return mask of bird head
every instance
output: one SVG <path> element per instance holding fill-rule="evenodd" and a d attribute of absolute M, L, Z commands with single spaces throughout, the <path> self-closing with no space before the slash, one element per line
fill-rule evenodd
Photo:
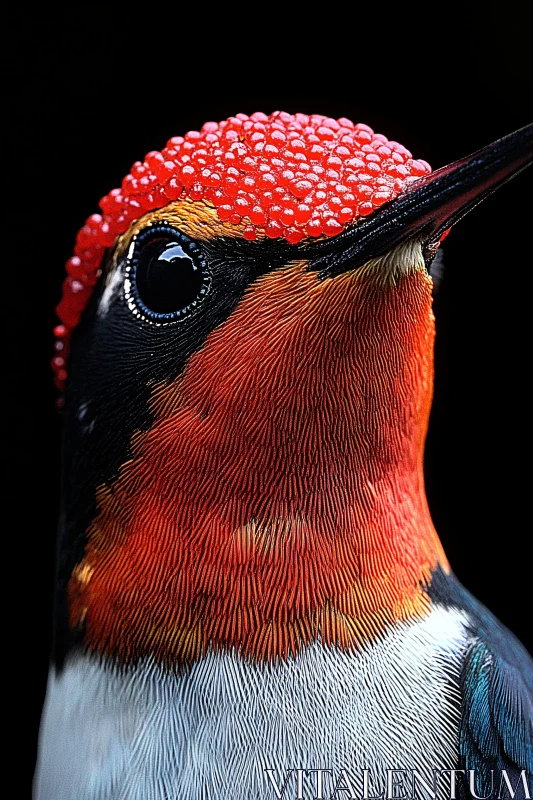
<path fill-rule="evenodd" d="M 235 648 L 249 658 L 285 658 L 316 638 L 339 647 L 358 647 L 393 623 L 426 614 L 430 603 L 426 590 L 435 567 L 449 568 L 430 518 L 423 485 L 423 451 L 432 394 L 433 356 L 432 265 L 445 232 L 476 204 L 531 161 L 533 130 L 525 128 L 436 173 L 397 143 L 345 119 L 276 113 L 237 117 L 170 140 L 163 152 L 150 152 L 101 203 L 102 215 L 92 215 L 79 233 L 58 310 L 56 382 L 65 391 L 64 500 L 60 529 L 58 650 L 64 652 L 76 638 L 93 650 L 126 661 L 148 656 L 172 665 L 199 658 L 209 648 Z"/>

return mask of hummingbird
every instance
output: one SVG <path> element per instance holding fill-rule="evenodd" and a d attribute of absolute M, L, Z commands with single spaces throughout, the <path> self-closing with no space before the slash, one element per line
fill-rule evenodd
<path fill-rule="evenodd" d="M 238 115 L 177 137 L 136 163 L 79 231 L 62 290 L 53 366 L 65 420 L 54 649 L 42 719 L 34 791 L 35 800 L 241 800 L 252 798 L 397 798 L 425 788 L 420 797 L 530 797 L 533 790 L 533 661 L 519 641 L 455 578 L 431 519 L 424 488 L 423 456 L 433 389 L 434 288 L 442 269 L 441 244 L 453 224 L 533 161 L 533 124 L 437 171 L 399 144 L 361 123 L 315 115 L 278 113 Z"/>

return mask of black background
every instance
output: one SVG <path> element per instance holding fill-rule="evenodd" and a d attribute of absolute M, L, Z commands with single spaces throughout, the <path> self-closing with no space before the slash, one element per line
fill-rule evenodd
<path fill-rule="evenodd" d="M 3 540 L 17 547 L 14 556 L 4 558 L 4 575 L 16 579 L 6 620 L 20 634 L 11 650 L 14 664 L 23 665 L 23 732 L 16 742 L 25 781 L 31 772 L 50 644 L 55 525 L 58 512 L 60 421 L 54 410 L 55 395 L 49 370 L 55 305 L 59 298 L 64 263 L 71 253 L 75 233 L 100 200 L 148 150 L 161 148 L 169 137 L 239 112 L 284 110 L 322 113 L 365 122 L 438 168 L 531 121 L 533 89 L 524 33 L 511 3 L 503 20 L 496 4 L 484 3 L 456 15 L 451 10 L 423 32 L 416 17 L 397 6 L 404 28 L 378 29 L 376 16 L 339 42 L 339 24 L 312 36 L 290 35 L 279 18 L 264 46 L 256 48 L 253 28 L 235 41 L 232 32 L 211 31 L 212 44 L 208 43 L 209 12 L 191 26 L 180 25 L 179 11 L 153 10 L 140 20 L 100 6 L 12 16 L 4 52 L 4 132 L 13 137 L 3 149 L 4 169 L 13 170 L 2 187 L 6 201 L 2 228 L 9 252 L 3 264 L 6 396 L 4 457 L 7 519 Z M 530 546 L 529 409 L 530 336 L 531 198 L 533 175 L 526 172 L 473 212 L 449 236 L 445 244 L 446 276 L 436 303 L 437 329 L 435 398 L 426 452 L 427 491 L 434 520 L 456 575 L 530 648 Z M 371 41 L 368 55 L 361 50 L 365 37 Z M 323 48 L 329 38 L 332 56 Z"/>

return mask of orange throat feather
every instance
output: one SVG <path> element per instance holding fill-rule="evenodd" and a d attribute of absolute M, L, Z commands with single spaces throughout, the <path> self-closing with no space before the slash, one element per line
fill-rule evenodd
<path fill-rule="evenodd" d="M 316 639 L 344 648 L 357 647 L 396 622 L 428 614 L 429 600 L 425 590 L 432 569 L 447 563 L 429 515 L 423 481 L 423 451 L 432 394 L 434 321 L 431 310 L 431 279 L 420 269 L 385 283 L 363 269 L 322 281 L 302 264 L 294 264 L 257 279 L 228 320 L 213 331 L 176 380 L 153 388 L 151 405 L 155 420 L 149 431 L 132 436 L 130 460 L 123 464 L 117 479 L 97 490 L 98 512 L 89 529 L 84 559 L 73 570 L 69 585 L 70 624 L 83 627 L 86 645 L 127 662 L 148 655 L 170 665 L 200 658 L 208 648 L 235 648 L 244 656 L 257 659 L 285 658 Z"/>

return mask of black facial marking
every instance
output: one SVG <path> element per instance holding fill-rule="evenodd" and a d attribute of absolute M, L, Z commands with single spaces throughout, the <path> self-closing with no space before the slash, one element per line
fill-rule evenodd
<path fill-rule="evenodd" d="M 209 290 L 198 304 L 189 308 L 182 317 L 164 321 L 171 324 L 158 325 L 159 318 L 145 319 L 136 315 L 128 303 L 123 282 L 129 266 L 130 279 L 135 271 L 125 255 L 114 267 L 110 255 L 104 274 L 73 336 L 69 364 L 69 378 L 65 400 L 62 487 L 63 510 L 59 525 L 58 569 L 54 655 L 58 667 L 79 637 L 69 630 L 66 588 L 74 567 L 83 558 L 87 530 L 97 511 L 95 492 L 98 486 L 110 482 L 117 476 L 120 466 L 131 456 L 130 443 L 133 432 L 149 430 L 153 420 L 148 403 L 154 384 L 173 380 L 183 371 L 190 356 L 201 348 L 209 334 L 229 317 L 250 285 L 260 276 L 293 260 L 295 250 L 274 240 L 258 243 L 222 237 L 207 243 L 194 242 L 175 228 L 168 227 L 165 235 L 172 235 L 188 259 L 199 263 L 204 280 L 208 274 Z M 152 264 L 161 256 L 156 250 L 140 251 L 136 269 L 140 266 L 143 276 L 136 290 L 144 305 L 166 302 L 159 295 L 159 286 L 165 283 L 168 291 L 176 289 L 171 301 L 173 307 L 189 299 L 199 284 L 192 281 L 174 281 L 173 276 L 149 276 L 150 264 L 141 264 L 143 257 Z M 102 298 L 117 269 L 122 278 L 104 311 Z M 189 263 L 175 250 L 171 267 L 190 269 Z M 150 245 L 157 233 L 149 227 L 138 236 Z M 154 315 L 173 313 L 152 308 Z M 134 307 L 138 300 L 132 293 Z M 164 246 L 174 246 L 174 240 Z"/>

